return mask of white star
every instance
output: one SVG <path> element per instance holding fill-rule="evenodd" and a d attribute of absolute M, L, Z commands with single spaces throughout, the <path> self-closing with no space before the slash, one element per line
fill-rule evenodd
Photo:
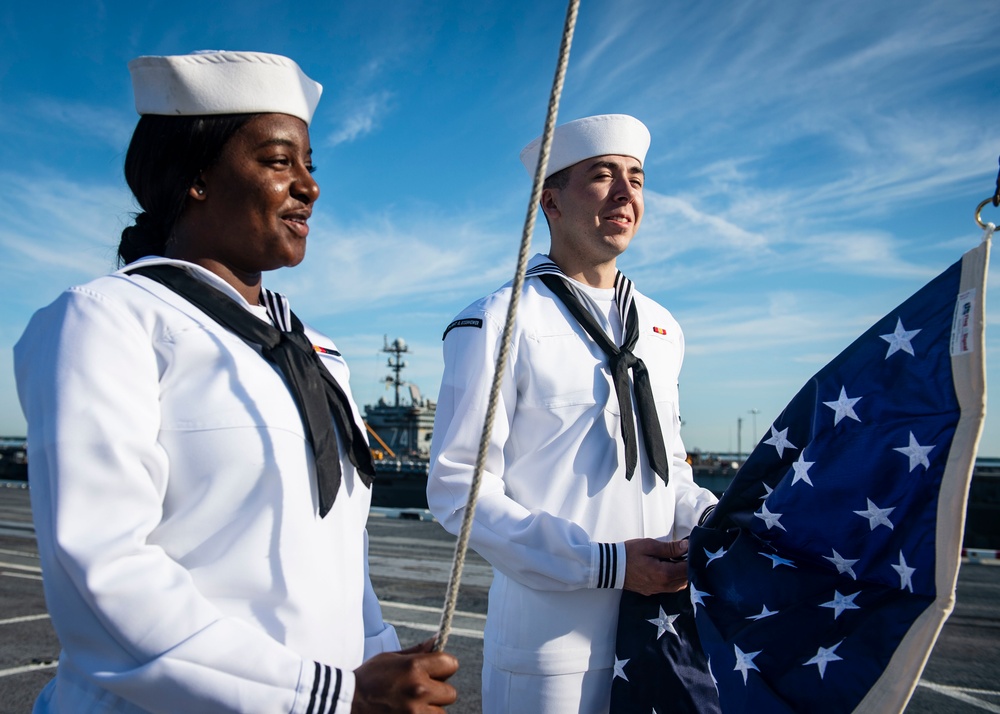
<path fill-rule="evenodd" d="M 897 317 L 897 324 L 894 333 L 879 336 L 890 344 L 886 355 L 886 359 L 897 351 L 902 351 L 915 356 L 910 340 L 920 332 L 920 329 L 908 331 L 904 329 L 901 319 Z"/>
<path fill-rule="evenodd" d="M 882 509 L 876 506 L 870 499 L 866 499 L 869 508 L 865 511 L 854 511 L 857 515 L 868 518 L 871 531 L 880 525 L 884 525 L 893 530 L 893 525 L 887 517 L 896 507 Z"/>
<path fill-rule="evenodd" d="M 909 457 L 909 471 L 911 472 L 918 465 L 923 465 L 926 470 L 931 465 L 926 455 L 937 445 L 922 446 L 917 442 L 912 432 L 909 432 L 909 445 L 905 447 L 897 447 L 892 449 Z"/>
<path fill-rule="evenodd" d="M 767 528 L 770 529 L 776 526 L 783 530 L 787 530 L 780 524 L 779 520 L 783 514 L 779 513 L 771 513 L 767 508 L 766 504 L 762 504 L 761 511 L 753 514 L 754 516 L 763 520 Z"/>
<path fill-rule="evenodd" d="M 659 640 L 665 632 L 670 631 L 674 636 L 679 636 L 672 623 L 679 617 L 679 613 L 674 615 L 667 616 L 661 606 L 659 609 L 659 618 L 647 620 L 647 622 L 656 625 L 658 630 L 657 635 L 657 640 Z"/>
<path fill-rule="evenodd" d="M 705 606 L 703 599 L 705 597 L 711 597 L 711 594 L 705 591 L 700 591 L 692 585 L 690 585 L 690 598 L 695 614 L 697 611 L 697 606 L 699 605 Z"/>
<path fill-rule="evenodd" d="M 842 661 L 842 658 L 835 654 L 835 650 L 842 644 L 843 640 L 830 648 L 819 647 L 816 655 L 805 663 L 804 666 L 817 665 L 821 679 L 824 677 L 827 663 L 835 661 Z"/>
<path fill-rule="evenodd" d="M 845 417 L 849 417 L 857 421 L 861 421 L 852 408 L 863 397 L 848 398 L 844 387 L 842 386 L 838 400 L 836 401 L 823 402 L 823 404 L 834 410 L 834 427 Z"/>
<path fill-rule="evenodd" d="M 912 575 L 916 569 L 908 566 L 903 555 L 901 550 L 899 563 L 891 566 L 899 575 L 901 584 L 900 589 L 908 589 L 911 593 L 913 592 Z"/>
<path fill-rule="evenodd" d="M 809 485 L 814 486 L 808 474 L 808 470 L 816 462 L 808 462 L 804 461 L 804 451 L 803 451 L 796 462 L 793 462 L 792 466 L 794 473 L 792 484 L 793 485 L 799 481 L 803 481 Z"/>
<path fill-rule="evenodd" d="M 625 675 L 624 670 L 625 665 L 630 661 L 629 659 L 619 660 L 616 654 L 615 658 L 613 679 L 619 677 L 626 681 L 629 681 L 627 676 Z"/>
<path fill-rule="evenodd" d="M 704 550 L 708 557 L 708 561 L 706 562 L 706 566 L 716 559 L 723 557 L 726 553 L 725 547 L 720 547 L 719 550 L 713 553 L 708 551 L 706 547 Z"/>
<path fill-rule="evenodd" d="M 825 556 L 823 557 L 835 565 L 839 574 L 848 573 L 854 580 L 858 579 L 852 567 L 855 563 L 859 562 L 857 558 L 852 560 L 843 558 L 836 550 L 832 550 L 833 554 L 833 557 Z"/>
<path fill-rule="evenodd" d="M 734 645 L 736 660 L 734 671 L 741 671 L 746 685 L 749 670 L 760 671 L 757 666 L 753 663 L 753 659 L 762 652 L 760 651 L 749 653 L 742 652 L 738 646 Z"/>
<path fill-rule="evenodd" d="M 834 610 L 834 618 L 837 619 L 844 610 L 860 609 L 858 605 L 854 604 L 854 600 L 860 592 L 845 596 L 839 593 L 839 591 L 835 591 L 834 600 L 820 605 L 822 607 L 827 607 Z"/>
<path fill-rule="evenodd" d="M 759 498 L 761 500 L 765 500 L 773 493 L 773 489 L 765 483 L 763 486 L 765 490 L 765 494 Z"/>
<path fill-rule="evenodd" d="M 799 448 L 790 443 L 787 438 L 788 427 L 779 432 L 772 424 L 771 429 L 771 437 L 763 442 L 763 443 L 775 446 L 778 454 L 779 458 L 783 458 L 783 451 L 785 447 L 793 449 Z"/>
<path fill-rule="evenodd" d="M 709 673 L 718 694 L 718 682 L 715 677 L 711 667 L 711 658 L 707 658 L 707 665 Z"/>
<path fill-rule="evenodd" d="M 760 614 L 746 617 L 745 619 L 757 621 L 773 615 L 778 614 L 778 611 L 770 611 L 765 604 Z"/>
<path fill-rule="evenodd" d="M 772 560 L 772 569 L 776 568 L 780 565 L 786 565 L 795 568 L 797 568 L 791 560 L 785 559 L 775 554 L 770 554 L 762 552 L 759 552 L 759 554 Z"/>

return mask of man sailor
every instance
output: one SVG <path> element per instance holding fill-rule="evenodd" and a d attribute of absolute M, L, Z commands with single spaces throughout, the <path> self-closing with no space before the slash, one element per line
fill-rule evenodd
<path fill-rule="evenodd" d="M 680 326 L 668 311 L 636 290 L 615 264 L 637 233 L 643 214 L 644 161 L 651 138 L 645 125 L 629 115 L 599 115 L 573 121 L 556 128 L 541 203 L 552 236 L 549 253 L 532 257 L 520 301 L 473 523 L 471 545 L 495 567 L 484 640 L 483 712 L 605 712 L 609 706 L 618 604 L 623 588 L 646 594 L 678 591 L 686 587 L 686 564 L 675 560 L 687 553 L 684 539 L 717 499 L 694 483 L 680 434 L 677 383 L 685 345 Z M 428 487 L 429 508 L 449 532 L 458 532 L 465 509 L 511 289 L 509 284 L 461 311 L 443 335 L 445 366 L 437 410 Z M 541 140 L 535 139 L 520 155 L 530 174 L 535 170 Z"/>

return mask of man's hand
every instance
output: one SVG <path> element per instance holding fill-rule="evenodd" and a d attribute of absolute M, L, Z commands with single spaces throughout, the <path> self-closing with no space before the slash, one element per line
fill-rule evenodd
<path fill-rule="evenodd" d="M 353 714 L 404 712 L 408 714 L 444 713 L 443 706 L 454 703 L 458 697 L 454 687 L 444 682 L 458 670 L 458 659 L 447 653 L 431 653 L 434 639 L 432 638 L 418 645 L 398 652 L 382 653 L 368 660 L 355 670 L 356 686 L 352 709 Z"/>
<path fill-rule="evenodd" d="M 645 595 L 680 591 L 687 586 L 687 562 L 669 562 L 686 556 L 688 549 L 687 541 L 662 542 L 654 539 L 645 538 L 625 541 L 626 561 L 624 588 Z"/>

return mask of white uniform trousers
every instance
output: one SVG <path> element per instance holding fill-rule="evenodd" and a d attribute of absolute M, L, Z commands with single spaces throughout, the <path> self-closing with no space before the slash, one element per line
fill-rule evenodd
<path fill-rule="evenodd" d="M 482 685 L 482 700 L 483 714 L 609 714 L 611 690 L 613 670 L 609 668 L 555 675 L 536 675 L 500 670 L 487 661 L 483 664 Z"/>

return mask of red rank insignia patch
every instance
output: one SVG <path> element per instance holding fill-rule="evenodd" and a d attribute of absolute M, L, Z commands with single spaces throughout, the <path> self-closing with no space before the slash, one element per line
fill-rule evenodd
<path fill-rule="evenodd" d="M 653 328 L 654 333 L 662 335 L 666 335 L 667 333 L 666 329 L 661 327 L 655 326 Z"/>

